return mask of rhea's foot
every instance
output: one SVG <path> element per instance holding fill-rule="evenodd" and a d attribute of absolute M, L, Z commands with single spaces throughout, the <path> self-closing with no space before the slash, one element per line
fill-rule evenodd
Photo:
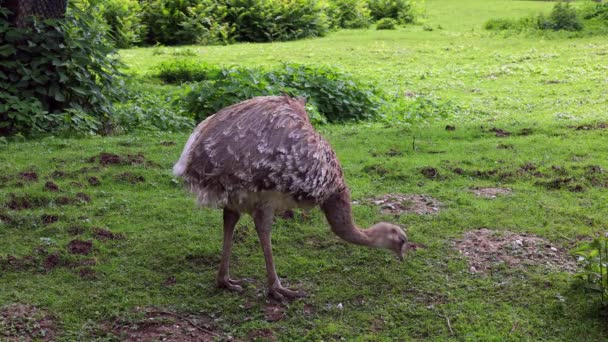
<path fill-rule="evenodd" d="M 307 295 L 306 292 L 302 291 L 290 290 L 292 289 L 285 288 L 279 285 L 280 286 L 275 286 L 270 288 L 269 291 L 269 296 L 273 298 L 278 301 L 281 301 L 285 299 L 294 299 L 304 297 Z"/>
<path fill-rule="evenodd" d="M 227 277 L 225 278 L 218 278 L 217 283 L 218 288 L 222 288 L 227 289 L 231 291 L 238 292 L 242 292 L 243 290 L 242 286 L 241 285 L 243 284 L 243 280 L 241 280 L 231 279 Z"/>

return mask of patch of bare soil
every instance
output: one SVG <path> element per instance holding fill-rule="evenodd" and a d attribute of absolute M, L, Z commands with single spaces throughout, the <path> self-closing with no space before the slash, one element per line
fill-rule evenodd
<path fill-rule="evenodd" d="M 92 241 L 86 241 L 75 239 L 71 241 L 70 241 L 67 247 L 68 247 L 68 251 L 72 254 L 77 254 L 86 255 L 90 253 L 92 248 Z"/>
<path fill-rule="evenodd" d="M 277 338 L 272 330 L 268 328 L 262 328 L 264 329 L 259 329 L 250 331 L 247 336 L 247 340 L 250 341 L 277 341 Z"/>
<path fill-rule="evenodd" d="M 507 137 L 511 135 L 512 133 L 503 129 L 499 128 L 492 128 L 488 131 L 495 133 L 496 137 Z"/>
<path fill-rule="evenodd" d="M 115 321 L 111 328 L 111 333 L 123 340 L 136 342 L 151 341 L 182 342 L 183 341 L 200 342 L 213 341 L 217 340 L 220 335 L 210 324 L 210 320 L 204 317 L 188 317 L 168 311 L 150 309 L 146 310 L 144 318 L 136 321 L 123 321 L 119 320 Z"/>
<path fill-rule="evenodd" d="M 508 195 L 512 194 L 512 190 L 508 188 L 498 188 L 488 187 L 486 188 L 476 187 L 471 189 L 471 190 L 476 196 L 481 197 L 493 199 L 497 197 L 499 195 Z"/>
<path fill-rule="evenodd" d="M 486 273 L 496 265 L 504 264 L 509 267 L 519 267 L 543 265 L 555 270 L 571 272 L 576 271 L 576 264 L 574 260 L 565 249 L 554 246 L 548 241 L 540 237 L 525 233 L 519 234 L 507 231 L 495 231 L 483 228 L 478 230 L 465 232 L 463 239 L 454 241 L 455 247 L 459 252 L 467 258 L 472 273 Z"/>
<path fill-rule="evenodd" d="M 93 229 L 92 233 L 95 238 L 99 240 L 105 241 L 106 240 L 117 240 L 124 239 L 124 235 L 119 233 L 114 233 L 109 230 L 102 228 L 97 227 Z"/>
<path fill-rule="evenodd" d="M 93 268 L 87 267 L 82 267 L 78 272 L 79 276 L 83 279 L 90 280 L 96 279 L 97 277 L 97 272 L 92 269 Z"/>
<path fill-rule="evenodd" d="M 172 146 L 176 145 L 176 143 L 172 141 L 164 141 L 159 143 L 161 144 L 159 145 L 166 146 Z"/>
<path fill-rule="evenodd" d="M 75 195 L 76 199 L 80 200 L 81 202 L 88 203 L 91 201 L 91 197 L 88 195 L 82 192 L 80 192 Z"/>
<path fill-rule="evenodd" d="M 80 235 L 84 233 L 85 232 L 85 228 L 78 226 L 73 226 L 69 228 L 67 230 L 70 235 Z"/>
<path fill-rule="evenodd" d="M 51 181 L 47 181 L 45 184 L 44 188 L 46 191 L 57 192 L 59 191 L 59 189 L 58 185 Z"/>
<path fill-rule="evenodd" d="M 47 214 L 43 214 L 41 217 L 41 220 L 43 224 L 51 224 L 56 222 L 59 220 L 58 216 L 54 215 Z"/>
<path fill-rule="evenodd" d="M 409 194 L 386 194 L 370 199 L 369 202 L 377 206 L 380 206 L 382 214 L 390 214 L 397 215 L 414 213 L 415 214 L 421 215 L 438 213 L 442 203 L 435 199 L 427 195 Z"/>
<path fill-rule="evenodd" d="M 19 178 L 26 181 L 34 182 L 38 180 L 38 175 L 36 172 L 32 171 L 25 171 L 18 174 Z"/>
<path fill-rule="evenodd" d="M 21 304 L 11 304 L 0 309 L 0 340 L 5 341 L 55 341 L 56 330 L 54 318 L 44 311 L 34 306 Z"/>
<path fill-rule="evenodd" d="M 139 175 L 129 172 L 126 172 L 119 174 L 114 178 L 118 181 L 126 182 L 131 184 L 144 183 L 145 183 L 145 179 L 143 176 Z"/>
<path fill-rule="evenodd" d="M 437 169 L 432 167 L 425 167 L 421 169 L 421 174 L 425 177 L 429 179 L 436 179 L 439 177 L 439 173 Z"/>
<path fill-rule="evenodd" d="M 142 164 L 146 162 L 146 159 L 143 153 L 140 152 L 136 154 L 127 154 L 126 156 L 122 156 L 112 153 L 101 152 L 99 155 L 88 158 L 88 162 L 94 163 L 98 161 L 100 165 L 104 166 L 115 165 L 129 165 Z"/>
<path fill-rule="evenodd" d="M 285 315 L 286 308 L 282 305 L 280 303 L 270 302 L 265 306 L 264 310 L 265 318 L 268 322 L 276 322 L 282 319 Z"/>
<path fill-rule="evenodd" d="M 52 270 L 60 264 L 61 260 L 58 254 L 54 253 L 49 255 L 44 259 L 43 264 L 44 269 L 48 271 Z"/>
<path fill-rule="evenodd" d="M 31 209 L 41 207 L 46 205 L 49 203 L 49 199 L 45 197 L 37 197 L 26 194 L 17 195 L 12 193 L 9 196 L 9 201 L 5 203 L 7 207 L 13 210 L 18 210 Z"/>
<path fill-rule="evenodd" d="M 585 124 L 577 126 L 568 126 L 571 128 L 578 130 L 589 130 L 600 129 L 604 129 L 608 128 L 608 123 L 602 122 L 598 123 L 590 124 Z"/>
<path fill-rule="evenodd" d="M 93 176 L 93 177 L 88 178 L 88 183 L 92 186 L 99 186 L 100 184 L 100 180 L 96 177 Z"/>

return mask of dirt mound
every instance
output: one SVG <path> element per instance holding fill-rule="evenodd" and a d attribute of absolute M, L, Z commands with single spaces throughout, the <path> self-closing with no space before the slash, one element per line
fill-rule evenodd
<path fill-rule="evenodd" d="M 92 248 L 92 241 L 85 241 L 76 239 L 69 242 L 68 247 L 68 251 L 72 254 L 77 254 L 86 255 L 90 253 Z"/>
<path fill-rule="evenodd" d="M 381 207 L 381 212 L 384 214 L 390 214 L 397 215 L 414 213 L 419 215 L 432 214 L 438 213 L 442 203 L 435 199 L 427 195 L 407 194 L 386 194 L 368 200 L 370 203 Z"/>
<path fill-rule="evenodd" d="M 493 199 L 497 197 L 499 195 L 508 195 L 512 194 L 512 190 L 508 188 L 495 188 L 491 187 L 485 188 L 476 187 L 471 189 L 471 190 L 476 196 L 481 197 Z"/>
<path fill-rule="evenodd" d="M 120 233 L 115 233 L 111 231 L 104 228 L 100 228 L 98 227 L 93 229 L 92 233 L 95 238 L 99 240 L 105 241 L 106 240 L 117 240 L 124 239 L 124 235 Z"/>
<path fill-rule="evenodd" d="M 44 311 L 39 309 L 34 306 L 19 304 L 14 304 L 0 308 L 0 340 L 5 341 L 54 341 L 56 336 L 54 319 Z"/>
<path fill-rule="evenodd" d="M 485 273 L 495 266 L 503 264 L 509 267 L 519 267 L 543 265 L 555 270 L 571 272 L 576 271 L 576 264 L 574 260 L 565 249 L 556 247 L 543 238 L 525 233 L 519 234 L 507 231 L 495 231 L 483 228 L 478 230 L 465 232 L 463 239 L 454 241 L 455 248 L 468 259 L 471 272 L 475 273 L 480 272 Z"/>
<path fill-rule="evenodd" d="M 169 311 L 155 310 L 150 309 L 145 312 L 145 316 L 141 320 L 135 321 L 131 320 L 127 321 L 116 320 L 111 328 L 111 333 L 126 341 L 165 341 L 170 342 L 193 341 L 191 342 L 213 341 L 217 340 L 219 336 L 210 325 L 208 319 L 200 318 L 186 317 Z"/>
<path fill-rule="evenodd" d="M 145 183 L 145 178 L 141 175 L 136 174 L 129 172 L 125 172 L 115 176 L 115 180 L 117 181 L 124 182 L 132 184 Z"/>
<path fill-rule="evenodd" d="M 38 180 L 38 175 L 36 172 L 32 171 L 25 171 L 18 174 L 19 178 L 26 181 L 34 182 Z"/>
<path fill-rule="evenodd" d="M 59 191 L 59 189 L 58 185 L 51 181 L 47 181 L 45 184 L 44 188 L 46 191 L 57 192 Z"/>

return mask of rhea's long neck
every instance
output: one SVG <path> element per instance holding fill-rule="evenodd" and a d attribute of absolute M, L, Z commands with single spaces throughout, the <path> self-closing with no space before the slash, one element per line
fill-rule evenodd
<path fill-rule="evenodd" d="M 334 194 L 321 204 L 321 207 L 333 232 L 345 241 L 355 244 L 368 246 L 373 244 L 364 230 L 358 229 L 355 225 L 352 218 L 352 214 L 350 194 L 347 188 L 344 191 Z"/>

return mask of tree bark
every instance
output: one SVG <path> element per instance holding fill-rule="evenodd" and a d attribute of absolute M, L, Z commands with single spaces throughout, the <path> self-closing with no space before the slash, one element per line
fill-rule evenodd
<path fill-rule="evenodd" d="M 28 24 L 28 17 L 35 16 L 41 19 L 62 18 L 66 14 L 68 0 L 5 0 L 5 6 L 13 13 L 9 19 L 12 25 L 19 27 L 26 27 Z"/>

